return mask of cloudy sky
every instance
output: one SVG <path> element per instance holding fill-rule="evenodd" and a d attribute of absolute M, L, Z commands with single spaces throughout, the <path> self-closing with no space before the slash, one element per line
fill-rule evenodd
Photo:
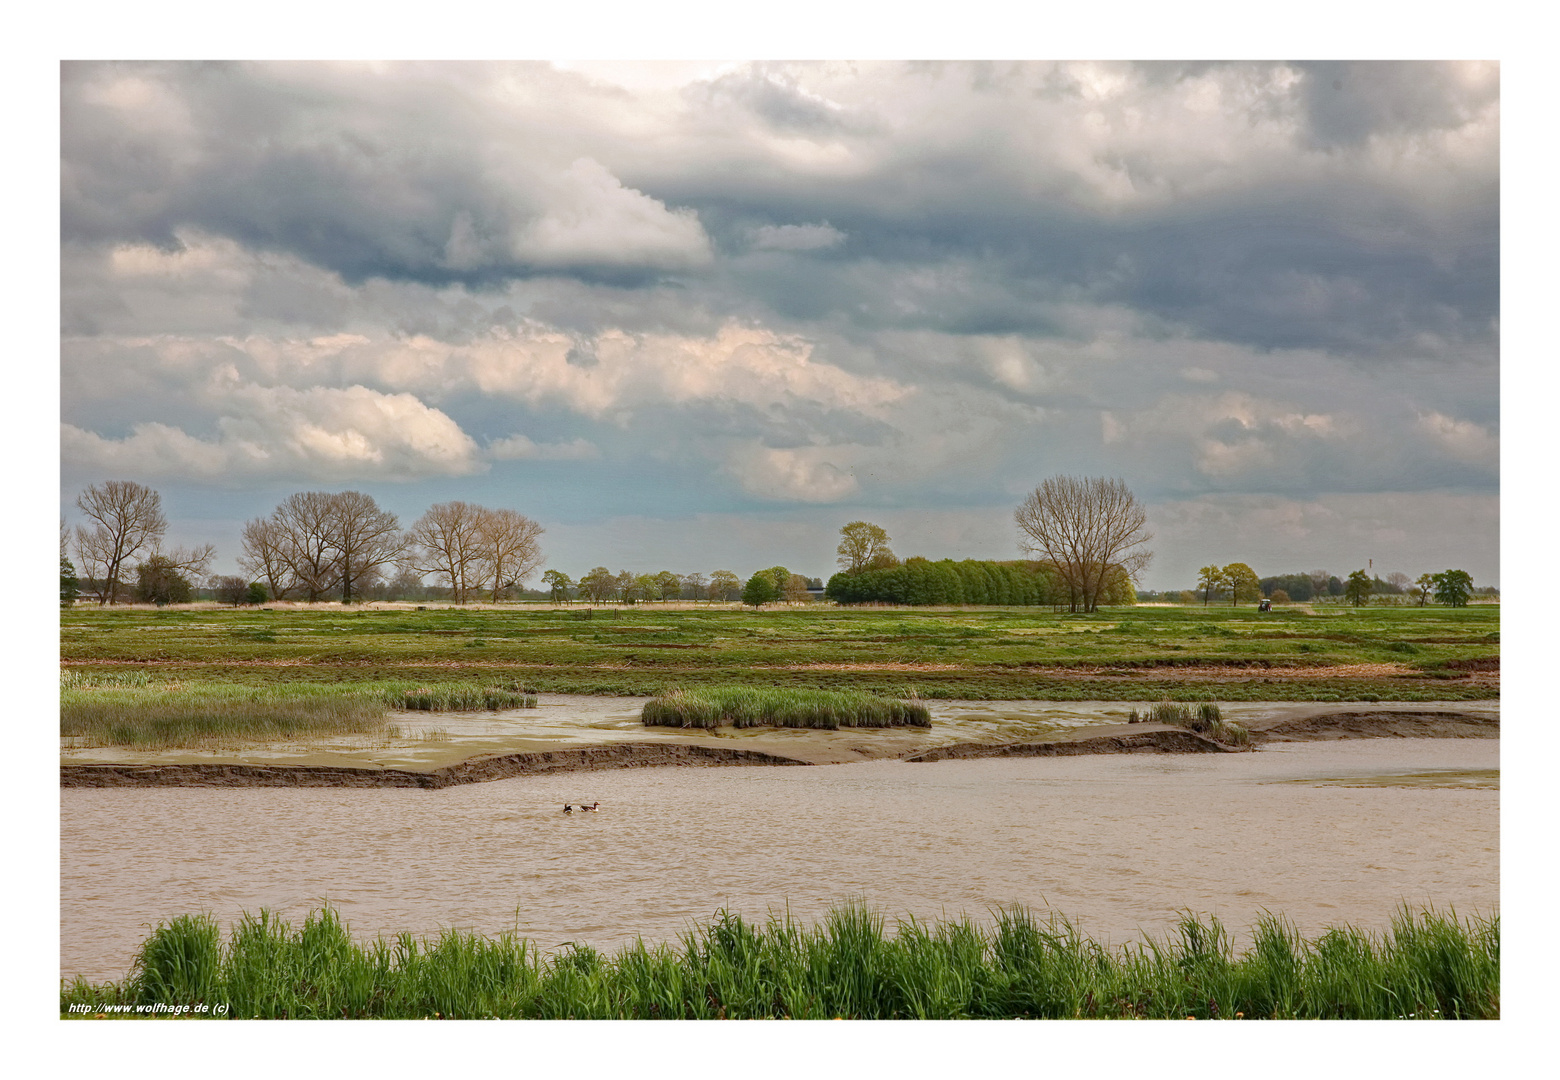
<path fill-rule="evenodd" d="M 329 64 L 65 63 L 61 83 L 61 507 L 68 519 L 85 484 L 131 478 L 162 491 L 176 543 L 214 541 L 222 573 L 234 569 L 241 524 L 298 490 L 365 490 L 409 524 L 433 502 L 462 499 L 518 509 L 544 524 L 548 565 L 576 576 L 591 568 L 749 573 L 772 563 L 827 577 L 840 525 L 862 517 L 886 526 L 900 555 L 1011 558 L 1020 554 L 1011 511 L 1040 480 L 1057 473 L 1121 476 L 1149 506 L 1157 554 L 1143 587 L 1191 588 L 1198 566 L 1240 560 L 1261 572 L 1467 569 L 1479 584 L 1499 583 L 1499 68 L 1484 63 L 709 63 Z"/>

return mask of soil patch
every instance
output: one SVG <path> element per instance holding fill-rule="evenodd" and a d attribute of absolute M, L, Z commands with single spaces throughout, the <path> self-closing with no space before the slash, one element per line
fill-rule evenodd
<path fill-rule="evenodd" d="M 903 758 L 907 762 L 928 762 L 941 760 L 998 757 L 1038 757 L 1136 753 L 1220 753 L 1245 752 L 1245 748 L 1229 747 L 1188 731 L 1164 727 L 1156 730 L 1131 734 L 1034 743 L 990 744 L 963 743 L 939 748 Z"/>
<path fill-rule="evenodd" d="M 1402 738 L 1500 738 L 1499 718 L 1456 712 L 1399 710 L 1381 710 L 1365 712 L 1336 712 L 1279 720 L 1264 726 L 1252 725 L 1252 742 L 1284 742 L 1393 737 Z"/>
<path fill-rule="evenodd" d="M 381 787 L 438 789 L 457 785 L 550 773 L 674 765 L 695 766 L 746 765 L 804 765 L 808 762 L 760 751 L 694 745 L 627 743 L 567 750 L 495 755 L 428 771 L 308 766 L 223 764 L 127 765 L 62 765 L 61 787 L 175 786 L 180 787 Z"/>

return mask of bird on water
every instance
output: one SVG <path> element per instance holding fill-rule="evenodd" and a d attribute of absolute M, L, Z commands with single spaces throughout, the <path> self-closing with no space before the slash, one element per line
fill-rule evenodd
<path fill-rule="evenodd" d="M 573 808 L 571 804 L 566 804 L 563 808 L 563 813 L 567 814 L 572 812 Z"/>
<path fill-rule="evenodd" d="M 584 811 L 596 811 L 599 806 L 599 800 L 589 805 L 582 805 L 581 808 Z"/>

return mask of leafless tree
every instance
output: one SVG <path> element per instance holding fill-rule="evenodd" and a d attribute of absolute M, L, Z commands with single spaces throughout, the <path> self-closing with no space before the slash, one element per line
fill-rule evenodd
<path fill-rule="evenodd" d="M 242 554 L 238 561 L 239 567 L 252 578 L 265 580 L 271 600 L 283 600 L 300 585 L 288 557 L 288 544 L 285 530 L 279 521 L 272 517 L 251 520 L 245 524 L 242 533 Z"/>
<path fill-rule="evenodd" d="M 291 495 L 279 505 L 272 518 L 280 532 L 283 556 L 307 601 L 312 603 L 324 598 L 341 583 L 343 570 L 335 520 L 335 495 L 323 492 L 304 492 Z"/>
<path fill-rule="evenodd" d="M 434 504 L 409 530 L 405 564 L 419 574 L 433 574 L 436 579 L 448 582 L 455 603 L 465 603 L 469 594 L 487 581 L 484 543 L 482 538 L 484 511 L 482 507 L 461 501 Z"/>
<path fill-rule="evenodd" d="M 88 524 L 76 526 L 75 538 L 79 574 L 97 582 L 96 597 L 101 605 L 115 603 L 121 585 L 119 575 L 138 554 L 154 551 L 168 527 L 162 511 L 160 495 L 156 491 L 130 481 L 109 481 L 99 485 L 91 485 L 76 499 L 76 505 L 88 519 Z"/>
<path fill-rule="evenodd" d="M 1146 530 L 1147 512 L 1120 479 L 1059 476 L 1047 479 L 1028 496 L 1015 512 L 1015 520 L 1024 535 L 1023 545 L 1055 566 L 1070 594 L 1070 610 L 1094 612 L 1114 568 L 1119 566 L 1134 582 L 1153 557 L 1151 552 L 1141 548 L 1154 535 Z"/>
<path fill-rule="evenodd" d="M 707 583 L 703 573 L 695 572 L 682 577 L 681 582 L 682 590 L 689 599 L 697 601 L 703 599 Z"/>
<path fill-rule="evenodd" d="M 491 583 L 492 599 L 497 602 L 503 592 L 521 583 L 538 569 L 544 561 L 538 541 L 544 530 L 540 525 L 525 515 L 511 509 L 485 509 L 481 510 L 478 538 L 482 551 L 482 564 L 487 580 Z"/>
<path fill-rule="evenodd" d="M 166 568 L 180 574 L 192 581 L 197 581 L 206 576 L 211 562 L 215 556 L 215 546 L 209 543 L 204 545 L 175 548 L 165 551 L 159 546 L 154 547 L 151 557 L 159 559 Z"/>
<path fill-rule="evenodd" d="M 789 574 L 781 595 L 784 600 L 791 603 L 802 602 L 807 602 L 811 597 L 808 591 L 808 581 L 805 577 L 795 574 Z"/>
<path fill-rule="evenodd" d="M 396 515 L 380 508 L 371 496 L 349 490 L 330 497 L 331 536 L 340 566 L 339 575 L 343 603 L 351 603 L 353 598 L 373 581 L 383 578 L 384 568 L 400 560 L 406 544 Z"/>

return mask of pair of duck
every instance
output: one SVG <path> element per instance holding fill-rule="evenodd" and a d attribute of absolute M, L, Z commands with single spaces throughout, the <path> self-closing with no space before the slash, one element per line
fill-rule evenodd
<path fill-rule="evenodd" d="M 596 811 L 599 805 L 599 801 L 589 805 L 580 804 L 579 809 L 583 811 Z M 572 813 L 574 808 L 572 804 L 564 804 L 563 813 Z"/>

